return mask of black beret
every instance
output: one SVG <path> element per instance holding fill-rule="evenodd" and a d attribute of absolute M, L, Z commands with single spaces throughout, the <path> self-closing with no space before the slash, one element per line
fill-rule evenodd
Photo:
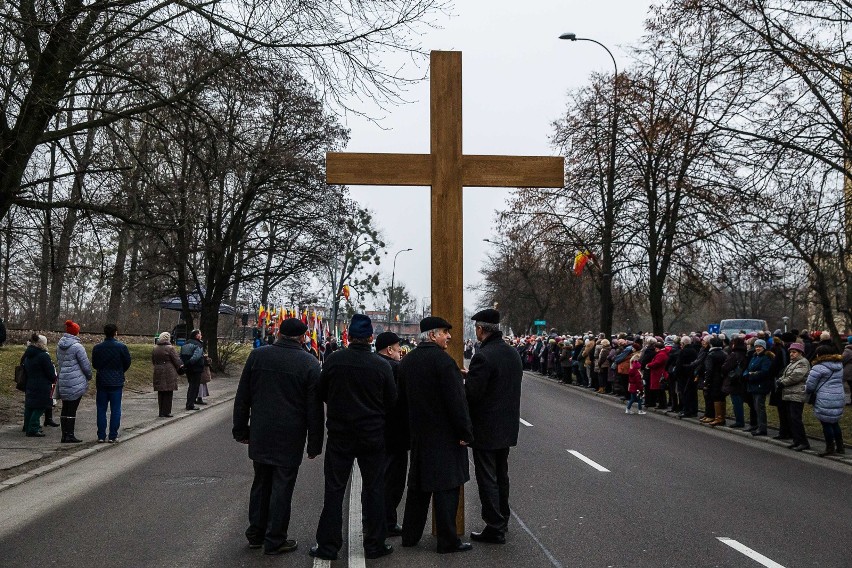
<path fill-rule="evenodd" d="M 392 332 L 387 331 L 380 334 L 376 337 L 375 344 L 375 348 L 377 352 L 381 351 L 389 346 L 399 343 L 400 339 L 398 335 Z"/>
<path fill-rule="evenodd" d="M 786 343 L 791 343 L 795 342 L 797 338 L 796 335 L 790 332 L 784 332 L 781 336 L 782 341 Z"/>
<path fill-rule="evenodd" d="M 420 331 L 425 332 L 430 331 L 436 329 L 450 329 L 452 328 L 451 324 L 444 319 L 440 317 L 434 316 L 430 316 L 425 318 L 420 321 Z"/>
<path fill-rule="evenodd" d="M 356 339 L 370 338 L 374 332 L 371 320 L 368 316 L 361 314 L 355 314 L 352 318 L 348 330 L 349 336 Z"/>
<path fill-rule="evenodd" d="M 495 309 L 489 308 L 480 311 L 472 316 L 471 320 L 478 322 L 493 324 L 500 324 L 500 313 Z"/>
<path fill-rule="evenodd" d="M 308 328 L 301 320 L 294 318 L 288 318 L 283 320 L 279 328 L 279 334 L 285 336 L 292 337 L 304 335 Z"/>

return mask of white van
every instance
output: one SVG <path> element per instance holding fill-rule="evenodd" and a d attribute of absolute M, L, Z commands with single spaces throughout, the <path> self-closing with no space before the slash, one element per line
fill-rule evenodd
<path fill-rule="evenodd" d="M 724 334 L 726 337 L 731 338 L 734 334 L 743 333 L 747 334 L 752 333 L 756 333 L 762 331 L 767 333 L 770 331 L 766 321 L 758 319 L 725 319 L 720 322 L 720 333 Z"/>

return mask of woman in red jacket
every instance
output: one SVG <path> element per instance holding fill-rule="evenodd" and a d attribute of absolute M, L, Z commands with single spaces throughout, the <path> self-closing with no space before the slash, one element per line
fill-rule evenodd
<path fill-rule="evenodd" d="M 660 408 L 666 408 L 664 390 L 661 386 L 660 382 L 663 377 L 667 377 L 666 368 L 668 360 L 668 352 L 670 348 L 666 348 L 663 343 L 658 341 L 654 346 L 656 353 L 653 359 L 647 365 L 649 372 L 649 383 L 648 387 L 650 392 L 647 402 L 648 407 L 656 405 Z"/>

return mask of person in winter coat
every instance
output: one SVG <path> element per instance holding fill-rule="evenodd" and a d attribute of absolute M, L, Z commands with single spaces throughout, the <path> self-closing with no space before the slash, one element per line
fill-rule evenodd
<path fill-rule="evenodd" d="M 717 336 L 710 339 L 710 347 L 705 362 L 705 368 L 704 375 L 706 388 L 709 393 L 709 398 L 713 405 L 714 409 L 714 420 L 705 423 L 712 427 L 725 425 L 725 400 L 726 396 L 723 390 L 724 374 L 722 370 L 727 358 L 723 350 L 723 340 Z"/>
<path fill-rule="evenodd" d="M 205 351 L 203 359 L 204 359 L 204 366 L 201 375 L 198 394 L 195 401 L 195 405 L 208 405 L 203 399 L 210 396 L 210 393 L 208 385 L 212 379 L 212 360 Z M 310 352 L 319 358 L 317 352 L 312 348 Z"/>
<path fill-rule="evenodd" d="M 204 369 L 204 347 L 202 341 L 202 332 L 196 328 L 190 334 L 190 339 L 181 347 L 180 356 L 182 362 L 185 368 L 188 384 L 186 403 L 186 410 L 200 410 L 195 405 L 201 382 Z"/>
<path fill-rule="evenodd" d="M 446 352 L 452 326 L 441 317 L 431 316 L 420 321 L 420 340 L 417 347 L 402 359 L 400 366 L 400 376 L 406 387 L 411 433 L 411 461 L 403 523 L 402 546 L 415 546 L 422 537 L 432 498 L 437 537 L 437 549 L 439 553 L 463 552 L 472 549 L 471 543 L 462 542 L 457 535 L 455 519 L 460 496 L 460 488 L 470 479 L 467 446 L 474 442 L 472 428 L 462 376 L 455 361 Z"/>
<path fill-rule="evenodd" d="M 613 359 L 613 365 L 616 371 L 616 380 L 613 387 L 618 386 L 617 393 L 623 396 L 629 395 L 629 377 L 631 365 L 631 360 L 636 348 L 634 344 L 626 339 L 620 339 L 621 348 Z"/>
<path fill-rule="evenodd" d="M 847 344 L 842 352 L 843 368 L 843 378 L 847 385 L 847 392 L 852 391 L 852 334 L 847 339 Z"/>
<path fill-rule="evenodd" d="M 598 377 L 598 383 L 599 387 L 597 391 L 599 393 L 611 392 L 612 388 L 609 384 L 608 378 L 610 362 L 608 358 L 611 351 L 611 347 L 610 342 L 606 339 L 601 339 L 599 342 L 599 350 L 597 350 L 596 366 Z"/>
<path fill-rule="evenodd" d="M 721 370 L 723 375 L 722 393 L 730 396 L 733 411 L 735 420 L 733 424 L 726 424 L 731 428 L 744 428 L 744 405 L 745 385 L 743 379 L 743 373 L 747 365 L 747 350 L 744 338 L 736 335 L 731 341 L 730 350 Z"/>
<path fill-rule="evenodd" d="M 295 318 L 283 319 L 279 329 L 279 338 L 273 345 L 258 347 L 251 352 L 244 366 L 234 400 L 232 433 L 235 440 L 248 446 L 248 457 L 252 460 L 254 475 L 249 502 L 249 526 L 245 533 L 250 548 L 264 548 L 264 554 L 276 555 L 297 549 L 297 540 L 288 538 L 293 493 L 299 468 L 305 452 L 311 460 L 323 451 L 323 405 L 317 393 L 320 374 L 320 363 L 301 348 L 307 326 Z"/>
<path fill-rule="evenodd" d="M 842 432 L 839 423 L 845 404 L 845 394 L 843 377 L 842 356 L 833 352 L 837 351 L 830 346 L 818 346 L 815 352 L 815 358 L 807 379 L 805 389 L 808 394 L 815 393 L 814 414 L 820 422 L 822 426 L 826 444 L 826 449 L 818 455 L 822 456 L 845 453 Z"/>
<path fill-rule="evenodd" d="M 42 413 L 52 405 L 51 390 L 55 377 L 55 369 L 47 350 L 47 340 L 45 336 L 33 333 L 21 361 L 27 377 L 25 400 L 25 417 L 26 437 L 44 437 L 45 435 L 40 429 L 40 421 Z"/>
<path fill-rule="evenodd" d="M 681 346 L 681 350 L 676 370 L 676 376 L 678 394 L 681 404 L 681 410 L 678 414 L 679 419 L 697 417 L 697 402 L 694 379 L 694 364 L 699 354 L 699 345 L 695 343 L 690 336 L 685 335 L 680 340 Z"/>
<path fill-rule="evenodd" d="M 668 351 L 662 342 L 655 342 L 651 348 L 654 352 L 653 358 L 645 365 L 649 372 L 648 387 L 649 391 L 649 395 L 646 400 L 648 406 L 656 405 L 660 408 L 666 408 L 666 398 L 660 381 L 666 376 L 666 366 L 668 359 Z"/>
<path fill-rule="evenodd" d="M 646 414 L 643 408 L 642 396 L 644 392 L 644 384 L 642 378 L 641 372 L 640 353 L 638 348 L 630 358 L 630 370 L 628 374 L 628 390 L 629 398 L 626 407 L 625 413 L 628 414 L 632 413 L 631 408 L 634 402 L 638 403 L 638 414 L 642 415 Z"/>
<path fill-rule="evenodd" d="M 171 343 L 171 335 L 167 332 L 162 332 L 158 337 L 156 344 L 152 352 L 153 376 L 153 388 L 157 392 L 159 417 L 164 418 L 171 417 L 173 399 L 173 395 L 177 388 L 178 375 L 182 372 L 183 363 Z"/>
<path fill-rule="evenodd" d="M 596 390 L 598 387 L 597 377 L 593 372 L 593 360 L 596 347 L 596 342 L 592 337 L 586 341 L 581 356 L 581 364 L 583 367 L 586 379 L 586 383 L 584 386 Z"/>
<path fill-rule="evenodd" d="M 789 356 L 782 339 L 780 330 L 773 336 L 771 350 L 775 356 L 771 370 L 771 375 L 773 378 L 773 389 L 768 401 L 770 405 L 777 407 L 777 411 L 779 419 L 779 433 L 772 439 L 783 440 L 791 440 L 792 434 L 789 419 L 789 410 L 787 402 L 783 399 L 781 391 L 775 384 L 781 376 L 789 363 Z"/>
<path fill-rule="evenodd" d="M 774 354 L 766 349 L 766 341 L 759 339 L 754 342 L 754 354 L 744 374 L 747 382 L 747 391 L 753 397 L 757 418 L 757 426 L 748 430 L 754 436 L 767 436 L 766 396 L 770 393 L 773 381 L 771 371 L 774 358 Z"/>
<path fill-rule="evenodd" d="M 805 346 L 800 343 L 792 343 L 789 347 L 790 362 L 784 370 L 782 376 L 776 381 L 776 385 L 781 391 L 781 395 L 786 404 L 789 415 L 789 422 L 793 443 L 787 447 L 796 451 L 802 451 L 810 447 L 805 431 L 802 418 L 804 405 L 807 399 L 806 388 L 806 382 L 811 368 L 810 364 L 804 356 Z"/>
<path fill-rule="evenodd" d="M 471 532 L 471 540 L 500 544 L 504 543 L 510 517 L 508 459 L 511 448 L 517 445 L 520 420 L 521 386 L 523 373 L 520 361 L 506 345 L 499 327 L 500 315 L 496 309 L 484 309 L 473 316 L 476 335 L 482 346 L 481 350 L 471 360 L 465 383 L 465 388 L 474 439 L 472 450 L 481 506 L 481 515 L 486 527 L 480 532 Z"/>
<path fill-rule="evenodd" d="M 669 401 L 672 412 L 680 412 L 682 408 L 682 404 L 680 398 L 677 386 L 678 369 L 681 350 L 680 337 L 671 336 L 665 340 L 667 345 L 671 345 L 666 366 L 666 371 L 669 378 Z"/>
<path fill-rule="evenodd" d="M 82 441 L 74 436 L 76 415 L 82 396 L 87 392 L 88 382 L 92 377 L 92 368 L 84 347 L 77 336 L 80 331 L 79 325 L 69 319 L 65 323 L 65 332 L 57 344 L 57 364 L 59 368 L 56 387 L 62 403 L 60 421 L 62 432 L 61 443 L 78 443 Z"/>
<path fill-rule="evenodd" d="M 97 434 L 98 442 L 104 442 L 107 438 L 107 406 L 110 410 L 109 425 L 109 443 L 117 441 L 121 415 L 121 403 L 125 378 L 125 373 L 131 365 L 131 355 L 126 345 L 116 339 L 118 328 L 113 324 L 105 324 L 104 329 L 105 340 L 94 346 L 92 353 L 92 367 L 97 371 L 96 378 L 97 395 L 96 399 L 97 411 Z"/>
<path fill-rule="evenodd" d="M 572 362 L 573 346 L 571 345 L 570 338 L 569 338 L 560 343 L 559 358 L 559 362 L 561 369 L 561 374 L 560 381 L 564 384 L 570 384 L 572 381 Z"/>

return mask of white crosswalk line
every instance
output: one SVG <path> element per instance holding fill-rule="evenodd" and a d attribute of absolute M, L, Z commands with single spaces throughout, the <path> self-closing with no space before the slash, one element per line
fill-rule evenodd
<path fill-rule="evenodd" d="M 587 457 L 581 453 L 575 450 L 566 450 L 571 454 L 592 467 L 601 472 L 611 472 L 607 469 L 596 462 Z"/>
<path fill-rule="evenodd" d="M 520 423 L 528 427 L 532 427 L 534 425 L 530 423 L 522 418 L 520 418 Z"/>
<path fill-rule="evenodd" d="M 353 467 L 350 483 L 349 516 L 348 546 L 349 568 L 365 568 L 365 552 L 363 546 L 363 533 L 361 500 L 362 480 L 359 467 L 356 462 Z"/>
<path fill-rule="evenodd" d="M 768 568 L 785 568 L 784 566 L 755 551 L 752 549 L 735 540 L 727 537 L 715 537 L 721 542 L 743 554 L 762 565 Z"/>

